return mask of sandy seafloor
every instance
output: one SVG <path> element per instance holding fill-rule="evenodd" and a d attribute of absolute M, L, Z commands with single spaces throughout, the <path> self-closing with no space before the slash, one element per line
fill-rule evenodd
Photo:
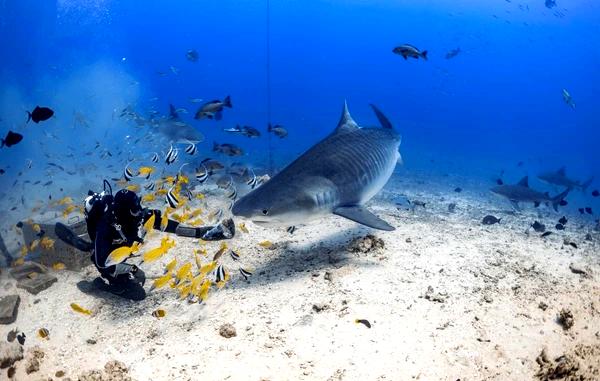
<path fill-rule="evenodd" d="M 211 293 L 206 305 L 178 301 L 178 294 L 169 288 L 153 291 L 143 302 L 130 302 L 108 294 L 85 294 L 75 285 L 82 280 L 91 280 L 97 275 L 92 265 L 81 272 L 57 271 L 58 283 L 35 296 L 15 287 L 4 271 L 0 285 L 2 293 L 18 293 L 22 298 L 16 323 L 0 327 L 2 341 L 9 330 L 16 327 L 27 334 L 24 360 L 17 362 L 15 380 L 54 380 L 56 371 L 65 371 L 63 379 L 218 380 L 528 380 L 553 367 L 555 359 L 564 354 L 576 367 L 567 370 L 566 376 L 600 379 L 600 233 L 593 230 L 594 223 L 571 216 L 566 230 L 541 239 L 529 226 L 536 218 L 551 228 L 561 216 L 549 208 L 526 206 L 521 214 L 510 213 L 510 204 L 489 195 L 488 186 L 458 178 L 434 181 L 426 176 L 408 178 L 397 176 L 367 206 L 397 228 L 392 232 L 377 232 L 335 216 L 301 227 L 291 236 L 283 230 L 264 229 L 248 222 L 249 234 L 239 232 L 229 245 L 239 250 L 244 264 L 256 273 L 247 283 L 236 272 L 225 288 Z M 192 250 L 200 244 L 195 240 L 176 237 L 177 245 L 161 262 L 143 267 L 149 278 L 159 276 L 172 256 L 192 260 Z M 385 248 L 363 252 L 349 251 L 350 241 L 370 233 L 383 240 Z M 38 371 L 25 374 L 27 360 L 36 345 L 45 353 Z M 112 374 L 92 373 L 114 359 L 124 363 L 129 372 Z M 565 330 L 556 319 L 562 309 L 571 311 L 575 325 Z M 395 205 L 401 195 L 427 203 L 425 207 L 408 208 Z M 220 327 L 228 322 L 235 327 L 237 336 L 228 339 L 219 334 Z M 500 224 L 485 227 L 480 221 L 487 213 L 503 218 Z M 77 314 L 69 308 L 71 301 L 94 311 L 92 316 Z M 536 360 L 544 348 L 549 360 L 545 371 Z M 50 333 L 50 340 L 39 339 L 35 332 L 44 326 Z M 150 314 L 159 307 L 168 313 L 160 320 Z M 273 250 L 256 245 L 266 239 L 276 244 Z M 356 323 L 355 319 L 369 319 L 372 329 Z M 458 194 L 447 183 L 460 184 L 464 190 Z M 209 254 L 217 250 L 219 243 L 208 243 Z M 456 203 L 455 213 L 448 212 L 449 203 Z M 574 273 L 569 267 L 581 268 L 586 274 Z M 578 244 L 577 249 L 565 244 L 565 240 Z M 153 237 L 149 245 L 160 239 L 161 233 Z"/>

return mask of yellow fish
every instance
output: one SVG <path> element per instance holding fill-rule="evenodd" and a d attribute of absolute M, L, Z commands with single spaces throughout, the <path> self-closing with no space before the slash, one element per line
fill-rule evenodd
<path fill-rule="evenodd" d="M 41 240 L 37 239 L 33 241 L 32 241 L 30 245 L 29 251 L 34 251 L 37 247 L 39 245 L 40 241 Z"/>
<path fill-rule="evenodd" d="M 217 264 L 218 263 L 213 261 L 206 265 L 202 266 L 199 273 L 201 274 L 199 275 L 205 276 L 216 268 Z"/>
<path fill-rule="evenodd" d="M 112 251 L 107 258 L 105 262 L 105 266 L 111 266 L 122 262 L 128 257 L 131 255 L 133 250 L 132 247 L 124 246 L 122 246 Z"/>
<path fill-rule="evenodd" d="M 73 202 L 72 198 L 68 196 L 65 197 L 61 199 L 56 202 L 57 205 L 61 205 L 72 204 Z"/>
<path fill-rule="evenodd" d="M 53 250 L 54 248 L 55 240 L 54 240 L 46 236 L 42 238 L 40 242 L 40 246 L 45 250 Z"/>
<path fill-rule="evenodd" d="M 163 196 L 167 194 L 168 192 L 168 190 L 166 189 L 160 189 L 155 192 L 157 196 Z"/>
<path fill-rule="evenodd" d="M 25 256 L 28 252 L 28 247 L 25 245 L 23 245 L 20 250 L 20 255 L 21 257 Z"/>
<path fill-rule="evenodd" d="M 150 291 L 151 291 L 155 289 L 159 289 L 163 287 L 168 284 L 168 283 L 172 278 L 171 272 L 169 271 L 164 275 L 154 280 L 154 281 L 150 289 Z"/>
<path fill-rule="evenodd" d="M 191 277 L 191 271 L 192 263 L 190 262 L 186 262 L 185 264 L 180 267 L 177 271 L 175 276 L 179 281 L 180 282 Z"/>
<path fill-rule="evenodd" d="M 168 217 L 171 210 L 167 207 L 161 217 L 161 226 L 160 224 L 161 231 L 164 231 L 166 228 L 168 224 Z"/>
<path fill-rule="evenodd" d="M 245 233 L 249 233 L 249 232 L 245 224 L 245 223 L 241 222 L 238 226 L 241 231 Z"/>
<path fill-rule="evenodd" d="M 91 315 L 92 313 L 93 312 L 87 309 L 86 309 L 75 303 L 71 303 L 70 305 L 72 309 L 76 312 L 87 315 Z"/>
<path fill-rule="evenodd" d="M 258 244 L 258 245 L 264 248 L 269 248 L 273 247 L 273 243 L 270 241 L 266 240 L 259 243 Z"/>
<path fill-rule="evenodd" d="M 124 188 L 130 191 L 135 192 L 137 192 L 136 193 L 140 191 L 140 186 L 136 184 L 132 184 L 127 186 Z"/>
<path fill-rule="evenodd" d="M 153 213 L 143 225 L 143 230 L 144 228 L 145 235 L 149 235 L 149 233 L 153 230 L 155 223 L 156 217 L 157 216 Z"/>
<path fill-rule="evenodd" d="M 199 290 L 197 295 L 200 300 L 201 301 L 205 301 L 207 298 L 208 294 L 211 284 L 211 283 L 208 279 L 206 280 L 205 280 Z"/>
<path fill-rule="evenodd" d="M 63 217 L 65 217 L 69 215 L 70 213 L 76 209 L 76 206 L 71 204 L 66 207 L 63 212 Z"/>
<path fill-rule="evenodd" d="M 205 195 L 201 193 L 199 193 L 194 196 L 198 199 L 204 199 L 205 197 Z"/>
<path fill-rule="evenodd" d="M 195 210 L 190 213 L 190 218 L 194 218 L 202 214 L 203 210 L 198 208 L 198 209 Z"/>
<path fill-rule="evenodd" d="M 166 265 L 166 272 L 172 272 L 175 267 L 176 267 L 177 263 L 177 259 L 175 258 Z"/>
<path fill-rule="evenodd" d="M 147 194 L 143 196 L 142 197 L 142 202 L 143 202 L 147 203 L 152 202 L 156 200 L 156 196 L 153 194 Z"/>
<path fill-rule="evenodd" d="M 158 309 L 152 312 L 152 316 L 156 318 L 161 318 L 166 316 L 166 311 L 162 309 Z"/>
<path fill-rule="evenodd" d="M 180 297 L 178 297 L 182 300 L 188 297 L 192 290 L 192 288 L 191 284 L 186 284 L 180 288 Z"/>
<path fill-rule="evenodd" d="M 24 258 L 22 257 L 20 258 L 19 258 L 12 262 L 12 266 L 15 267 L 19 266 L 23 264 L 24 264 Z"/>
<path fill-rule="evenodd" d="M 140 177 L 144 177 L 149 178 L 149 176 L 156 170 L 152 167 L 143 166 L 138 169 L 138 176 Z"/>
<path fill-rule="evenodd" d="M 52 268 L 57 271 L 64 270 L 66 268 L 65 264 L 60 262 L 57 262 L 52 265 Z"/>
<path fill-rule="evenodd" d="M 158 247 L 145 252 L 142 257 L 142 261 L 145 263 L 149 263 L 153 262 L 157 260 L 163 255 L 165 254 L 168 248 L 165 246 L 161 244 L 162 245 Z"/>
<path fill-rule="evenodd" d="M 171 176 L 168 176 L 164 178 L 164 181 L 167 183 L 173 184 L 175 181 L 175 177 Z"/>
<path fill-rule="evenodd" d="M 224 242 L 222 242 L 220 247 L 218 251 L 214 254 L 213 259 L 213 261 L 217 261 L 222 255 L 228 247 L 226 243 Z"/>
<path fill-rule="evenodd" d="M 33 224 L 32 227 L 35 233 L 39 234 L 41 232 L 41 228 L 39 224 Z"/>

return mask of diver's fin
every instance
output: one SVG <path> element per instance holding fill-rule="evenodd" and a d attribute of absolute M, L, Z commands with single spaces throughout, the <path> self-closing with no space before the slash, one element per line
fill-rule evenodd
<path fill-rule="evenodd" d="M 528 176 L 526 176 L 522 178 L 517 184 L 518 185 L 526 187 L 529 187 L 528 182 Z"/>
<path fill-rule="evenodd" d="M 389 231 L 395 230 L 395 228 L 372 213 L 365 208 L 361 206 L 349 206 L 347 207 L 339 207 L 334 209 L 333 213 L 369 227 L 376 229 L 382 230 Z"/>
<path fill-rule="evenodd" d="M 344 100 L 344 104 L 342 114 L 334 133 L 344 132 L 348 132 L 353 131 L 359 128 L 357 124 L 353 119 L 350 114 L 348 109 L 346 100 Z"/>
<path fill-rule="evenodd" d="M 379 121 L 382 127 L 388 129 L 393 129 L 392 125 L 388 119 L 374 104 L 370 104 L 370 105 Z"/>
<path fill-rule="evenodd" d="M 81 238 L 78 235 L 65 225 L 59 222 L 55 224 L 55 232 L 56 236 L 66 243 L 82 251 L 86 252 L 90 252 L 95 247 L 92 243 Z"/>

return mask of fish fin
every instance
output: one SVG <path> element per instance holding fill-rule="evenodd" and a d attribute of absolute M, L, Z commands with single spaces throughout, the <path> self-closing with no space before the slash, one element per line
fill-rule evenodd
<path fill-rule="evenodd" d="M 348 206 L 344 207 L 338 207 L 334 209 L 333 213 L 339 216 L 344 217 L 351 220 L 369 227 L 380 230 L 391 231 L 395 230 L 395 228 L 386 222 L 375 215 L 365 208 L 361 206 Z"/>
<path fill-rule="evenodd" d="M 564 166 L 560 168 L 557 171 L 557 173 L 564 176 L 565 174 L 566 176 L 566 167 Z"/>
<path fill-rule="evenodd" d="M 408 56 L 404 54 L 402 54 L 402 56 L 406 61 L 408 57 Z"/>
<path fill-rule="evenodd" d="M 427 57 L 428 52 L 429 51 L 425 50 L 421 52 L 421 57 L 425 60 L 429 59 Z"/>
<path fill-rule="evenodd" d="M 518 201 L 512 200 L 510 200 L 512 206 L 514 210 L 518 211 L 522 211 L 521 210 L 519 206 Z"/>
<path fill-rule="evenodd" d="M 342 114 L 339 122 L 335 130 L 335 133 L 344 132 L 348 132 L 353 131 L 359 128 L 357 124 L 353 119 L 350 114 L 348 109 L 346 100 L 344 100 L 344 104 Z M 272 128 L 268 131 L 270 132 Z"/>
<path fill-rule="evenodd" d="M 557 197 L 552 198 L 552 206 L 555 211 L 558 212 L 558 206 L 561 202 L 568 194 L 571 190 L 571 188 L 567 188 L 565 191 L 556 196 Z"/>
<path fill-rule="evenodd" d="M 221 110 L 216 112 L 215 111 L 214 118 L 214 119 L 218 121 L 221 120 L 222 120 L 222 112 Z"/>
<path fill-rule="evenodd" d="M 517 184 L 518 185 L 526 187 L 529 187 L 528 182 L 528 176 L 526 176 L 522 178 Z"/>
<path fill-rule="evenodd" d="M 28 117 L 28 119 L 26 123 L 30 123 L 28 122 L 32 119 L 32 115 L 31 112 L 27 111 Z"/>
<path fill-rule="evenodd" d="M 228 97 L 227 95 L 223 101 L 223 106 L 225 107 L 232 108 L 232 105 L 231 100 L 229 94 Z"/>
<path fill-rule="evenodd" d="M 370 104 L 370 105 L 377 117 L 379 121 L 383 128 L 389 129 L 393 129 L 392 125 L 388 119 L 374 104 Z"/>
<path fill-rule="evenodd" d="M 397 164 L 400 165 L 404 165 L 404 162 L 402 157 L 400 153 L 398 152 Z"/>
<path fill-rule="evenodd" d="M 588 181 L 584 182 L 581 186 L 583 192 L 586 192 L 588 187 L 590 186 L 594 179 L 592 176 Z"/>

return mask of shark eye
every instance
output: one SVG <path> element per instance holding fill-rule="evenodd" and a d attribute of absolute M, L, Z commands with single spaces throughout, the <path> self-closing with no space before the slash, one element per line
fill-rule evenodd
<path fill-rule="evenodd" d="M 262 212 L 262 214 L 266 216 L 267 214 L 268 216 L 268 210 L 267 209 L 263 209 Z"/>

